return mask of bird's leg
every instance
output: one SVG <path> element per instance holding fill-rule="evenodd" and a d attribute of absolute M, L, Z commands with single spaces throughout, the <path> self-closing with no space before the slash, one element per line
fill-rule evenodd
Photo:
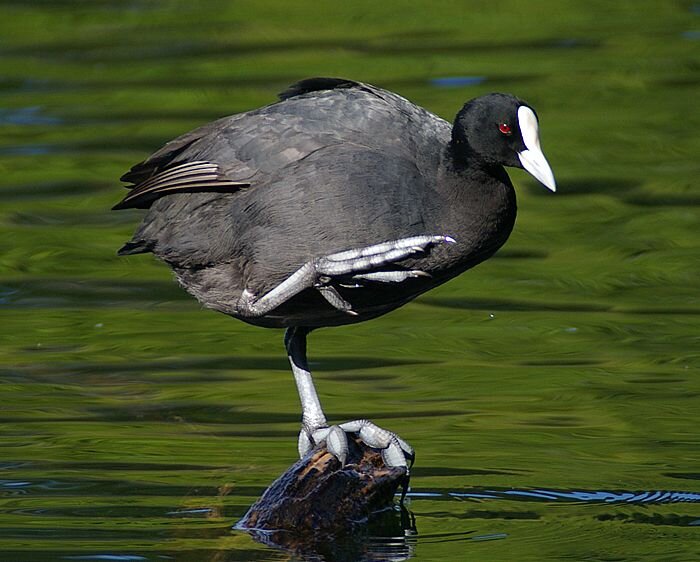
<path fill-rule="evenodd" d="M 297 387 L 302 407 L 302 426 L 298 440 L 298 448 L 299 454 L 302 458 L 319 443 L 326 441 L 329 449 L 343 464 L 347 455 L 347 441 L 342 431 L 335 427 L 329 428 L 318 397 L 308 365 L 306 354 L 306 337 L 310 330 L 302 327 L 296 327 L 286 329 L 284 342 Z"/>
<path fill-rule="evenodd" d="M 370 447 L 380 449 L 383 459 L 388 466 L 407 467 L 407 459 L 413 462 L 414 452 L 411 446 L 395 434 L 380 427 L 368 420 L 357 420 L 329 427 L 313 383 L 306 356 L 306 337 L 310 329 L 298 327 L 288 328 L 285 334 L 285 344 L 302 405 L 302 427 L 299 435 L 298 446 L 299 456 L 303 457 L 316 446 L 325 442 L 327 449 L 344 465 L 347 457 L 348 447 L 346 433 L 357 434 L 361 440 Z"/>
<path fill-rule="evenodd" d="M 238 314 L 251 317 L 263 316 L 305 289 L 315 287 L 333 307 L 353 315 L 351 304 L 344 300 L 331 284 L 335 280 L 341 280 L 348 277 L 356 281 L 371 281 L 387 283 L 396 283 L 428 274 L 419 270 L 371 272 L 371 270 L 396 263 L 416 253 L 425 251 L 431 246 L 443 243 L 455 243 L 451 237 L 442 235 L 420 235 L 343 251 L 316 258 L 306 263 L 281 283 L 260 298 L 246 288 L 237 302 Z"/>

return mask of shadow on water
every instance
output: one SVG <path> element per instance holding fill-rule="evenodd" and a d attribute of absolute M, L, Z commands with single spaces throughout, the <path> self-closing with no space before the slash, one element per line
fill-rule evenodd
<path fill-rule="evenodd" d="M 170 281 L 141 281 L 137 283 L 121 279 L 118 284 L 110 280 L 75 278 L 38 278 L 4 281 L 0 286 L 0 303 L 5 307 L 15 307 L 23 309 L 36 307 L 41 308 L 49 306 L 54 308 L 73 307 L 78 303 L 84 308 L 111 306 L 132 307 L 138 303 L 147 303 L 151 305 L 161 302 L 166 302 L 173 305 L 191 301 L 187 293 Z"/>
<path fill-rule="evenodd" d="M 537 302 L 529 302 L 503 299 L 463 298 L 438 298 L 424 297 L 420 300 L 423 304 L 445 308 L 473 310 L 484 310 L 532 312 L 545 311 L 568 312 L 606 312 L 612 310 L 611 306 L 589 302 L 569 303 Z"/>
<path fill-rule="evenodd" d="M 132 47 L 130 42 L 119 41 L 110 46 L 103 36 L 91 41 L 84 39 L 77 41 L 54 41 L 50 43 L 4 47 L 1 52 L 5 56 L 38 56 L 44 58 L 57 58 L 65 60 L 108 62 L 133 61 L 137 56 L 139 60 L 164 60 L 194 57 L 240 56 L 295 52 L 311 50 L 318 51 L 342 49 L 351 52 L 382 55 L 424 55 L 427 47 L 423 41 L 412 42 L 389 36 L 385 37 L 354 39 L 296 39 L 292 41 L 251 41 L 243 42 L 194 39 L 166 42 L 160 41 L 140 42 Z M 505 41 L 499 43 L 456 40 L 430 40 L 430 55 L 529 50 L 597 49 L 600 45 L 594 40 L 569 37 L 552 37 L 533 40 Z M 139 34 L 139 28 L 131 28 L 128 33 Z M 162 26 L 162 30 L 167 32 L 167 26 Z"/>
<path fill-rule="evenodd" d="M 646 194 L 640 193 L 638 194 L 632 194 L 623 198 L 624 202 L 634 205 L 644 207 L 695 207 L 700 206 L 700 196 L 696 194 Z"/>
<path fill-rule="evenodd" d="M 270 356 L 229 356 L 176 358 L 154 361 L 134 361 L 130 363 L 86 362 L 41 363 L 37 362 L 23 366 L 16 366 L 6 371 L 0 368 L 0 373 L 11 378 L 14 372 L 19 378 L 26 379 L 34 377 L 48 378 L 55 377 L 68 377 L 77 375 L 92 378 L 97 385 L 100 377 L 112 375 L 117 376 L 129 373 L 138 374 L 140 379 L 148 379 L 153 373 L 166 372 L 170 375 L 187 375 L 195 372 L 193 380 L 200 382 L 207 379 L 202 377 L 201 372 L 221 371 L 227 375 L 221 380 L 247 380 L 243 377 L 232 378 L 231 373 L 238 371 L 266 371 L 277 370 L 287 372 L 290 366 L 285 357 Z M 323 371 L 344 371 L 398 366 L 427 365 L 435 362 L 419 359 L 405 360 L 374 357 L 352 356 L 323 357 L 322 362 L 310 362 L 311 366 L 320 365 Z M 371 374 L 371 380 L 387 380 L 395 376 L 387 374 Z M 178 378 L 179 382 L 192 382 L 188 379 Z M 351 380 L 358 380 L 357 376 L 353 375 Z"/>
<path fill-rule="evenodd" d="M 163 76 L 144 78 L 128 78 L 112 79 L 106 78 L 63 81 L 59 79 L 21 80 L 0 78 L 0 91 L 41 93 L 58 92 L 100 92 L 115 89 L 189 89 L 260 89 L 282 91 L 299 79 L 298 75 L 281 76 L 277 75 L 250 78 L 197 76 L 192 78 Z M 145 111 L 137 107 L 127 109 L 101 108 L 98 113 L 94 108 L 81 109 L 77 115 L 61 115 L 60 119 L 65 123 L 80 124 L 102 123 L 110 120 L 122 122 L 142 122 L 148 120 L 184 119 L 205 121 L 222 117 L 221 109 L 215 110 L 195 106 L 180 108 L 155 108 Z M 515 84 L 531 83 L 543 79 L 539 74 L 494 74 L 488 76 L 468 77 L 463 76 L 447 77 L 434 77 L 429 75 L 381 80 L 381 86 L 390 89 L 413 88 L 423 88 L 427 85 L 436 88 L 462 87 L 487 83 L 493 87 L 511 87 Z M 250 110 L 248 105 L 228 105 L 222 110 L 229 114 Z M 271 102 L 276 100 L 272 97 L 266 101 Z M 126 145 L 130 139 L 124 139 Z"/>
<path fill-rule="evenodd" d="M 121 138 L 103 138 L 95 140 L 87 140 L 71 142 L 45 143 L 8 145 L 0 146 L 0 157 L 22 157 L 41 156 L 72 153 L 78 153 L 82 155 L 90 153 L 113 153 L 129 151 L 136 151 L 146 154 L 150 152 L 156 147 L 161 146 L 165 140 L 160 136 L 144 136 L 137 139 L 132 139 L 128 142 Z"/>
<path fill-rule="evenodd" d="M 425 305 L 453 309 L 491 311 L 526 312 L 542 312 L 605 313 L 609 312 L 618 313 L 647 315 L 664 314 L 695 315 L 700 314 L 700 310 L 692 306 L 682 307 L 673 307 L 665 306 L 657 308 L 652 306 L 648 307 L 636 306 L 615 306 L 592 302 L 547 302 L 511 300 L 507 299 L 481 298 L 440 298 L 422 297 L 420 302 Z"/>
<path fill-rule="evenodd" d="M 54 181 L 4 186 L 0 187 L 0 195 L 4 200 L 13 201 L 17 201 L 34 200 L 43 201 L 49 198 L 56 198 L 72 196 L 90 196 L 102 191 L 115 188 L 113 184 L 109 182 L 97 181 L 71 180 L 69 181 Z M 84 219 L 87 214 L 87 212 L 81 215 Z"/>
<path fill-rule="evenodd" d="M 568 197 L 580 195 L 600 194 L 611 195 L 618 195 L 625 194 L 638 188 L 642 185 L 643 181 L 632 178 L 621 178 L 580 177 L 576 178 L 565 178 L 558 181 L 557 192 L 557 197 Z M 533 195 L 538 197 L 547 196 L 547 193 L 542 189 L 540 184 L 527 180 L 524 183 L 529 195 Z"/>
<path fill-rule="evenodd" d="M 646 193 L 641 188 L 644 182 L 640 179 L 628 178 L 614 178 L 587 178 L 565 179 L 558 182 L 557 197 L 567 197 L 599 194 L 619 198 L 625 203 L 642 207 L 657 207 L 696 206 L 700 205 L 700 197 L 695 193 Z M 542 190 L 539 184 L 529 181 L 525 181 L 525 187 L 530 195 L 538 197 L 547 196 L 546 192 Z"/>

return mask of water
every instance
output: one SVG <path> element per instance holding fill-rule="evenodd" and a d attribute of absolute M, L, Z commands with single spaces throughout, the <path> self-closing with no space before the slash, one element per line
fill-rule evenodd
<path fill-rule="evenodd" d="M 700 559 L 699 335 L 700 329 L 698 174 L 698 6 L 691 2 L 501 2 L 495 5 L 283 2 L 21 1 L 0 2 L 0 306 L 0 560 L 17 561 L 289 560 L 289 555 L 230 528 L 265 487 L 294 460 L 299 416 L 297 399 L 278 331 L 253 328 L 201 308 L 175 285 L 166 267 L 147 256 L 116 258 L 115 251 L 130 235 L 141 213 L 107 211 L 123 195 L 117 177 L 164 141 L 210 119 L 270 102 L 290 82 L 310 75 L 339 75 L 365 80 L 395 90 L 449 119 L 465 99 L 493 90 L 514 91 L 540 111 L 543 145 L 558 179 L 559 193 L 551 195 L 518 170 L 511 173 L 519 191 L 519 220 L 510 242 L 494 259 L 387 317 L 361 325 L 319 331 L 310 338 L 310 356 L 326 411 L 335 422 L 367 416 L 401 434 L 417 448 L 409 507 L 416 530 L 405 535 L 394 519 L 340 546 L 319 545 L 327 560 L 657 560 L 685 562 Z M 294 558 L 320 559 L 307 551 Z"/>

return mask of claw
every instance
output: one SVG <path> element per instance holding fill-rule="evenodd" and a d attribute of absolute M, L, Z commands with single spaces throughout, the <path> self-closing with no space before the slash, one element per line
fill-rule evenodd
<path fill-rule="evenodd" d="M 348 433 L 357 433 L 361 440 L 369 447 L 381 450 L 382 457 L 386 465 L 392 467 L 403 467 L 408 470 L 407 459 L 412 465 L 415 459 L 414 449 L 406 442 L 395 434 L 378 426 L 369 420 L 363 419 L 341 423 L 338 427 L 342 430 Z"/>
<path fill-rule="evenodd" d="M 375 272 L 353 275 L 352 280 L 362 280 L 387 283 L 399 283 L 411 278 L 425 277 L 428 278 L 432 276 L 428 273 L 420 270 L 409 270 L 405 271 L 387 271 Z"/>
<path fill-rule="evenodd" d="M 387 466 L 392 467 L 402 467 L 407 468 L 406 458 L 401 448 L 395 440 L 381 451 L 382 458 Z"/>
<path fill-rule="evenodd" d="M 338 459 L 344 468 L 348 452 L 348 445 L 347 438 L 344 431 L 337 426 L 333 426 L 328 434 L 326 441 L 327 450 Z"/>
<path fill-rule="evenodd" d="M 397 435 L 395 433 L 394 436 L 398 443 L 405 456 L 409 458 L 413 463 L 415 459 L 415 452 L 412 446 L 411 446 L 404 440 Z"/>
<path fill-rule="evenodd" d="M 299 434 L 298 441 L 298 450 L 300 458 L 304 458 L 313 448 L 313 443 L 309 434 L 304 427 L 302 428 Z"/>
<path fill-rule="evenodd" d="M 343 298 L 334 287 L 325 285 L 318 285 L 316 288 L 323 297 L 335 308 L 350 315 L 357 315 L 359 314 L 352 309 L 352 305 Z"/>
<path fill-rule="evenodd" d="M 343 467 L 346 463 L 348 452 L 348 442 L 346 433 L 355 433 L 369 447 L 380 450 L 385 464 L 390 467 L 403 467 L 408 470 L 408 460 L 412 466 L 415 459 L 414 450 L 408 443 L 392 432 L 388 431 L 365 419 L 359 419 L 328 427 L 321 427 L 314 429 L 303 427 L 299 437 L 299 452 L 302 457 L 316 444 L 325 443 L 327 450 L 339 460 Z"/>
<path fill-rule="evenodd" d="M 344 466 L 347 458 L 348 450 L 348 444 L 346 434 L 339 426 L 323 427 L 312 429 L 304 425 L 299 433 L 298 444 L 298 449 L 300 458 L 304 458 L 316 445 L 325 443 L 327 450 L 339 460 L 342 466 Z"/>
<path fill-rule="evenodd" d="M 452 238 L 448 236 L 441 236 L 419 235 L 392 241 L 376 244 L 362 248 L 356 248 L 335 253 L 326 257 L 332 261 L 344 261 L 382 254 L 398 249 L 404 249 L 414 247 L 423 248 L 429 245 L 444 242 L 453 242 Z"/>

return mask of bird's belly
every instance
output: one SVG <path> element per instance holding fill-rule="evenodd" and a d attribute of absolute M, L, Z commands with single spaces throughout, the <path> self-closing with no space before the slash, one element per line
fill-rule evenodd
<path fill-rule="evenodd" d="M 252 316 L 240 307 L 241 297 L 246 286 L 237 268 L 227 264 L 195 271 L 175 269 L 180 284 L 206 307 L 226 314 L 251 324 L 264 327 L 279 328 L 298 326 L 313 328 L 357 323 L 375 318 L 399 308 L 424 293 L 456 276 L 490 256 L 498 247 L 494 247 L 478 253 L 450 256 L 451 247 L 441 246 L 431 251 L 431 261 L 410 258 L 404 262 L 407 269 L 415 269 L 427 272 L 430 276 L 410 278 L 400 282 L 363 281 L 361 286 L 349 287 L 336 282 L 330 284 L 351 307 L 351 312 L 340 310 L 327 301 L 317 289 L 312 287 L 303 290 L 282 304 L 260 316 Z"/>

